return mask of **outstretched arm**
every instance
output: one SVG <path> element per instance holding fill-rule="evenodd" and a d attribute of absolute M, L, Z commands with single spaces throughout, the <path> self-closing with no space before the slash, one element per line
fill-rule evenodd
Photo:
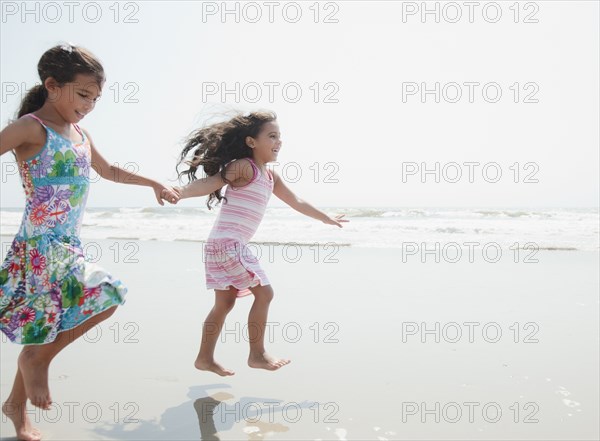
<path fill-rule="evenodd" d="M 220 173 L 198 179 L 182 187 L 177 187 L 174 189 L 178 192 L 181 199 L 185 198 L 206 196 L 216 191 L 228 183 L 221 177 Z M 226 178 L 234 186 L 242 186 L 247 184 L 253 177 L 253 169 L 250 163 L 247 159 L 238 159 L 228 164 L 225 169 Z"/>
<path fill-rule="evenodd" d="M 327 224 L 335 225 L 341 228 L 342 227 L 341 222 L 348 222 L 348 220 L 342 219 L 345 215 L 338 215 L 333 218 L 316 208 L 306 201 L 296 196 L 285 184 L 279 175 L 274 171 L 274 183 L 273 194 L 292 208 L 305 215 L 321 221 Z"/>
<path fill-rule="evenodd" d="M 151 187 L 154 191 L 157 200 L 160 205 L 164 205 L 163 199 L 167 200 L 172 203 L 176 203 L 180 196 L 170 188 L 163 185 L 157 181 L 145 177 L 124 169 L 116 165 L 111 165 L 97 150 L 88 132 L 84 131 L 91 144 L 92 160 L 92 168 L 103 178 L 118 183 L 146 186 Z"/>

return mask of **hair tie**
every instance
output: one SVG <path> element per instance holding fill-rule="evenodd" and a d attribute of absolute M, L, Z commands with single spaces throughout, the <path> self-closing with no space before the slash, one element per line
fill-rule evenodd
<path fill-rule="evenodd" d="M 70 44 L 64 44 L 66 45 L 61 45 L 60 48 L 65 51 L 71 54 L 73 50 L 73 46 Z"/>

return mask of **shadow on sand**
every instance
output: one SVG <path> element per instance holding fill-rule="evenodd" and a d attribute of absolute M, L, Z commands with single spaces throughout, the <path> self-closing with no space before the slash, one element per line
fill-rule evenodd
<path fill-rule="evenodd" d="M 219 434 L 231 430 L 237 422 L 245 422 L 246 426 L 239 435 L 250 440 L 264 440 L 265 436 L 290 431 L 288 426 L 275 422 L 277 414 L 281 413 L 284 422 L 289 411 L 293 422 L 298 409 L 314 408 L 318 403 L 306 401 L 299 403 L 285 403 L 281 400 L 261 397 L 243 397 L 236 401 L 233 395 L 223 390 L 231 387 L 225 383 L 191 387 L 188 393 L 189 400 L 178 406 L 167 409 L 158 420 L 137 420 L 120 422 L 116 424 L 105 424 L 94 429 L 95 434 L 119 440 L 206 440 L 219 441 Z M 208 390 L 214 391 L 211 395 Z"/>

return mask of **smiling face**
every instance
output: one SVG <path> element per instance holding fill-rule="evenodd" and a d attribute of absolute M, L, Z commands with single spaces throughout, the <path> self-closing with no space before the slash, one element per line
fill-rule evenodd
<path fill-rule="evenodd" d="M 263 123 L 259 133 L 256 138 L 250 137 L 250 136 L 246 138 L 246 142 L 249 147 L 253 149 L 253 157 L 256 162 L 263 164 L 270 162 L 276 161 L 280 149 L 282 144 L 281 137 L 279 130 L 279 124 L 275 121 Z"/>
<path fill-rule="evenodd" d="M 52 78 L 47 79 L 45 83 L 48 93 L 48 100 L 52 103 L 56 110 L 66 122 L 73 123 L 77 123 L 93 110 L 98 99 L 100 98 L 104 82 L 99 85 L 95 76 L 84 74 L 77 74 L 73 81 L 60 85 Z"/>

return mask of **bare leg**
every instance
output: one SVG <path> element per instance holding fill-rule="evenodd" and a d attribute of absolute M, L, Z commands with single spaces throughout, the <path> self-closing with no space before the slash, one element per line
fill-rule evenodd
<path fill-rule="evenodd" d="M 26 407 L 27 397 L 22 375 L 18 368 L 12 390 L 6 401 L 2 406 L 2 412 L 14 423 L 16 434 L 16 438 L 20 440 L 31 441 L 37 441 L 41 439 L 41 435 L 40 431 L 33 427 L 26 412 Z"/>
<path fill-rule="evenodd" d="M 214 360 L 214 353 L 217 341 L 226 317 L 235 304 L 237 294 L 237 290 L 233 289 L 227 290 L 215 290 L 215 302 L 214 306 L 207 316 L 203 325 L 201 344 L 200 349 L 194 364 L 197 369 L 214 372 L 222 376 L 227 376 L 234 375 L 234 372 L 223 367 Z"/>
<path fill-rule="evenodd" d="M 28 345 L 23 348 L 18 359 L 18 365 L 19 371 L 15 380 L 15 386 L 20 374 L 27 398 L 29 398 L 32 404 L 43 409 L 48 409 L 52 402 L 48 385 L 48 371 L 50 363 L 55 356 L 67 346 L 77 339 L 94 326 L 111 316 L 118 306 L 113 306 L 107 310 L 89 319 L 84 323 L 73 329 L 61 332 L 52 343 L 41 345 Z"/>
<path fill-rule="evenodd" d="M 255 299 L 249 314 L 248 323 L 248 329 L 250 344 L 250 353 L 248 361 L 248 365 L 253 368 L 258 368 L 270 370 L 276 370 L 291 362 L 287 359 L 279 359 L 271 356 L 266 353 L 264 345 L 264 338 L 269 306 L 273 296 L 273 291 L 270 285 L 262 286 L 259 285 L 250 289 L 254 295 Z"/>

